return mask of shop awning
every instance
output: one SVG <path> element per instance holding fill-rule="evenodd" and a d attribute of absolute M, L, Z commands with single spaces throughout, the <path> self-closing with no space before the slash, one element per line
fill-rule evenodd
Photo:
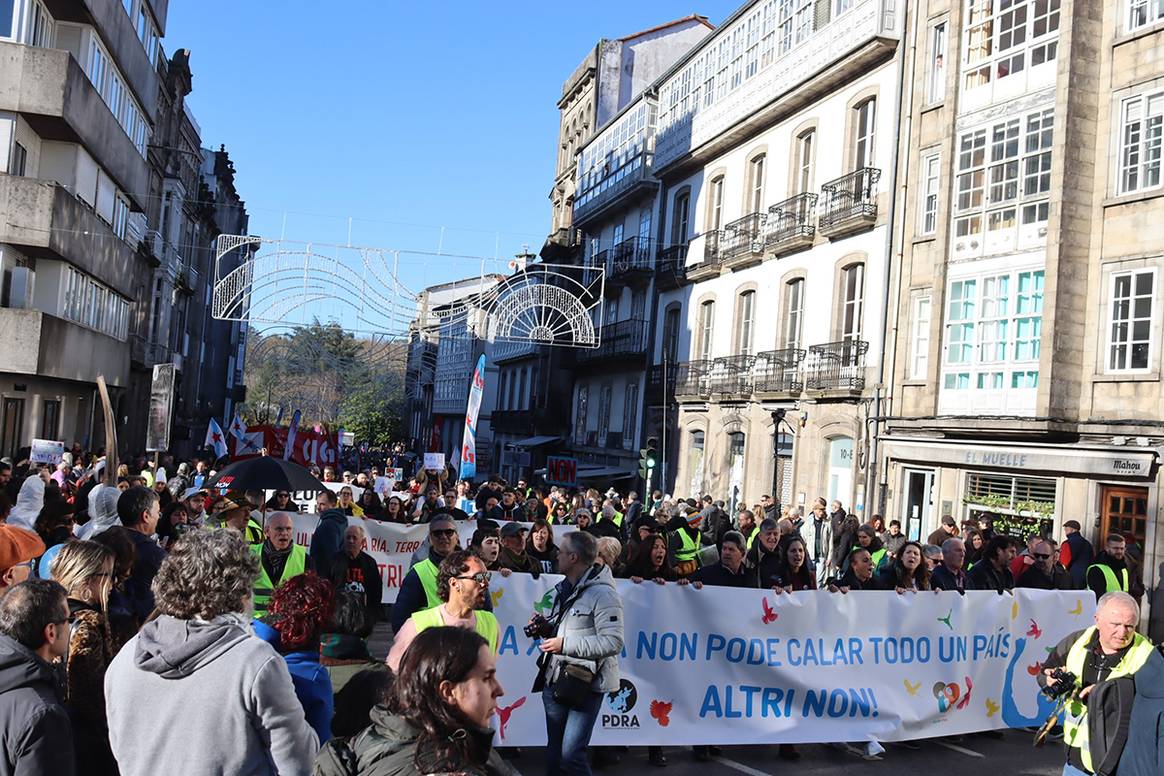
<path fill-rule="evenodd" d="M 550 443 L 559 441 L 562 438 L 559 436 L 536 436 L 513 442 L 510 446 L 530 449 L 545 445 Z"/>
<path fill-rule="evenodd" d="M 1147 479 L 1153 476 L 1153 466 L 1157 460 L 1156 448 L 1130 447 L 1087 447 L 1030 443 L 997 444 L 960 440 L 901 437 L 883 437 L 881 443 L 883 451 L 891 459 L 922 464 L 955 466 L 960 468 L 993 469 L 1022 472 L 1113 478 Z"/>
<path fill-rule="evenodd" d="M 600 468 L 583 469 L 579 468 L 577 475 L 578 480 L 589 479 L 599 479 L 614 480 L 632 477 L 634 476 L 634 471 L 629 469 L 623 469 L 615 467 L 604 467 Z"/>

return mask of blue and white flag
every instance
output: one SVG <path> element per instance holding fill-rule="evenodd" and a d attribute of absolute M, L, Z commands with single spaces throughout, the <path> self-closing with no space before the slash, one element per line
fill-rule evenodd
<path fill-rule="evenodd" d="M 205 447 L 213 449 L 216 460 L 226 456 L 228 451 L 225 435 L 216 419 L 212 417 L 209 422 L 206 437 L 204 443 Z"/>
<path fill-rule="evenodd" d="M 459 466 L 459 479 L 469 480 L 476 476 L 476 426 L 484 389 L 484 378 L 486 362 L 486 357 L 483 353 L 479 358 L 472 377 L 468 400 Z"/>
<path fill-rule="evenodd" d="M 293 414 L 288 431 L 284 448 L 284 460 L 291 460 L 295 442 L 298 431 L 301 418 L 301 411 L 297 409 Z"/>

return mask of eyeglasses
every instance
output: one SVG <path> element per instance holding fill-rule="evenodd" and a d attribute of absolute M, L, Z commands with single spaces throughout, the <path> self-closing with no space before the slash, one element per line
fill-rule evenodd
<path fill-rule="evenodd" d="M 1043 560 L 1049 559 L 1052 557 L 1051 554 L 1033 553 L 1033 556 L 1038 559 Z"/>
<path fill-rule="evenodd" d="M 473 581 L 481 585 L 488 585 L 491 579 L 491 572 L 485 571 L 467 576 L 460 576 L 454 577 L 455 579 L 469 581 Z"/>
<path fill-rule="evenodd" d="M 453 529 L 440 529 L 438 530 L 432 530 L 430 533 L 431 536 L 438 537 L 448 537 L 455 536 L 457 530 Z"/>

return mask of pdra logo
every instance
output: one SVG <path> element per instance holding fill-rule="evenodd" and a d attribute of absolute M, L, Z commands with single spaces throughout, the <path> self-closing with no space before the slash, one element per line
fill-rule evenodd
<path fill-rule="evenodd" d="M 620 686 L 618 690 L 607 693 L 605 704 L 608 711 L 601 714 L 601 724 L 603 729 L 621 730 L 626 729 L 640 729 L 640 723 L 637 715 L 633 713 L 638 700 L 637 687 L 629 680 L 624 678 L 620 680 Z"/>

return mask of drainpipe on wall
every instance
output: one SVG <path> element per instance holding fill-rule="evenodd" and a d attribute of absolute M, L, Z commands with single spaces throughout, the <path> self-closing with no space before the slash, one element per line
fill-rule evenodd
<path fill-rule="evenodd" d="M 903 3 L 902 34 L 908 26 L 910 30 L 908 44 L 899 46 L 898 57 L 898 79 L 894 136 L 896 140 L 890 184 L 891 197 L 889 207 L 884 280 L 882 327 L 881 333 L 882 353 L 878 382 L 874 399 L 874 417 L 879 418 L 883 415 L 882 403 L 892 407 L 893 370 L 896 358 L 898 325 L 902 280 L 901 263 L 904 241 L 904 230 L 899 230 L 896 251 L 894 247 L 895 220 L 897 212 L 899 168 L 903 183 L 900 195 L 903 205 L 909 186 L 910 153 L 904 154 L 904 161 L 899 164 L 902 144 L 902 107 L 904 102 L 908 110 L 905 119 L 906 141 L 911 137 L 912 127 L 913 95 L 912 82 L 916 53 L 918 15 L 909 13 L 909 3 Z M 884 513 L 884 505 L 880 498 L 874 503 L 881 477 L 879 462 L 879 440 L 881 424 L 879 420 L 874 426 L 872 435 L 866 437 L 869 446 L 868 471 L 865 480 L 864 504 L 868 515 Z M 898 267 L 896 287 L 892 298 L 896 303 L 893 311 L 892 344 L 887 336 L 890 330 L 890 284 L 895 263 Z M 908 68 L 906 65 L 908 47 Z"/>

